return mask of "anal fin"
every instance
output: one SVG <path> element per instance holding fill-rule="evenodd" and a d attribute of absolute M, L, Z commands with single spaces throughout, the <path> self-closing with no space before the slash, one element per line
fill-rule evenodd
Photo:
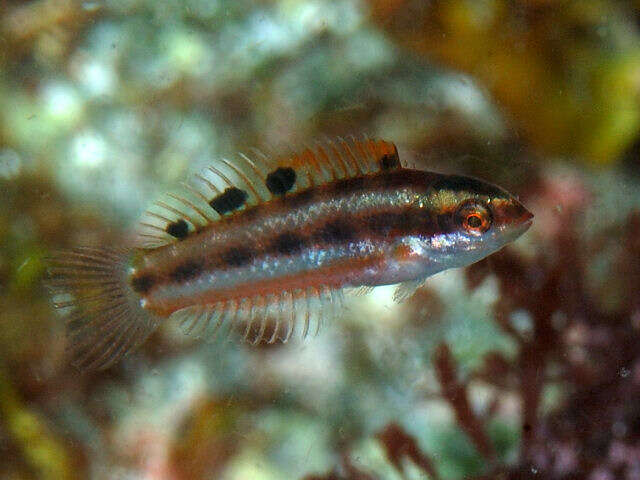
<path fill-rule="evenodd" d="M 395 290 L 393 296 L 393 301 L 399 303 L 404 301 L 411 297 L 415 292 L 419 288 L 425 283 L 425 279 L 417 279 L 400 283 Z"/>
<path fill-rule="evenodd" d="M 278 294 L 230 300 L 211 305 L 199 305 L 187 307 L 173 313 L 171 318 L 178 320 L 184 333 L 211 341 L 221 337 L 228 338 L 233 337 L 254 345 L 263 344 L 286 343 L 295 336 L 305 339 L 309 334 L 317 335 L 324 322 L 337 316 L 341 310 L 344 300 L 343 291 L 324 287 L 282 292 Z"/>
<path fill-rule="evenodd" d="M 366 285 L 362 285 L 364 286 L 352 287 L 347 289 L 346 291 L 349 295 L 356 296 L 364 296 L 369 294 L 373 291 L 375 287 L 374 286 Z"/>

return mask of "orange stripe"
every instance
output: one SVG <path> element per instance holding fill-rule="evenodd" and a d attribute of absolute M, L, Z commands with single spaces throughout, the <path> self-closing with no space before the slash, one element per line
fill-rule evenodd
<path fill-rule="evenodd" d="M 162 302 L 153 302 L 153 295 L 147 298 L 146 309 L 161 317 L 167 317 L 176 311 L 191 305 L 211 305 L 222 301 L 237 300 L 259 296 L 278 295 L 284 292 L 289 292 L 310 287 L 319 288 L 323 286 L 336 289 L 346 286 L 348 281 L 366 268 L 381 268 L 384 261 L 383 256 L 372 256 L 365 258 L 350 259 L 338 264 L 311 271 L 301 272 L 293 275 L 237 285 L 231 288 L 208 291 L 202 295 Z"/>

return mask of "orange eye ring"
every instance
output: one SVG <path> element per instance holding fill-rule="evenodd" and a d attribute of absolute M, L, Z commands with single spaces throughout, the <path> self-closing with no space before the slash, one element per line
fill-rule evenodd
<path fill-rule="evenodd" d="M 476 229 L 481 228 L 483 224 L 483 220 L 481 216 L 479 214 L 475 213 L 471 213 L 466 216 L 465 221 L 465 227 L 471 229 Z"/>
<path fill-rule="evenodd" d="M 455 214 L 456 224 L 460 226 L 467 233 L 475 235 L 480 235 L 485 232 L 491 227 L 492 221 L 492 217 L 489 209 L 482 204 L 472 200 L 463 203 L 459 206 Z"/>

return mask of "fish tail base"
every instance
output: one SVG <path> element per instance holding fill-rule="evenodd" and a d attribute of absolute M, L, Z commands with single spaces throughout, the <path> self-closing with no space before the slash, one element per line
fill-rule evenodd
<path fill-rule="evenodd" d="M 49 258 L 47 285 L 54 294 L 54 307 L 64 314 L 67 322 L 68 354 L 72 364 L 81 370 L 97 370 L 107 368 L 144 342 L 157 325 L 157 320 L 142 307 L 140 299 L 131 288 L 127 280 L 131 251 L 125 249 L 105 248 L 86 248 L 82 247 L 60 252 Z"/>

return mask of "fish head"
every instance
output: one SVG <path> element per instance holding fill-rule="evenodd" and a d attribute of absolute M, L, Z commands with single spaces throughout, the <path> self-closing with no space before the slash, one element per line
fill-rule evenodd
<path fill-rule="evenodd" d="M 499 187 L 475 178 L 455 175 L 443 175 L 433 183 L 429 190 L 426 204 L 435 211 L 439 232 L 431 246 L 435 253 L 441 254 L 444 268 L 467 265 L 485 257 L 521 236 L 532 224 L 533 214 L 523 206 L 516 197 Z"/>

